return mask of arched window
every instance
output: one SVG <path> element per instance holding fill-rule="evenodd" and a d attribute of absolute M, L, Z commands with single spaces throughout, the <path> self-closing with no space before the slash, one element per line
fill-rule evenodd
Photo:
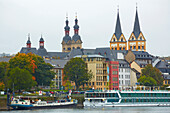
<path fill-rule="evenodd" d="M 136 49 L 136 46 L 132 47 L 135 49 Z"/>
<path fill-rule="evenodd" d="M 77 49 L 80 49 L 80 47 L 77 47 Z"/>
<path fill-rule="evenodd" d="M 119 50 L 122 50 L 122 47 L 120 47 Z"/>
<path fill-rule="evenodd" d="M 121 42 L 123 42 L 123 38 L 122 37 Z"/>
<path fill-rule="evenodd" d="M 62 49 L 65 50 L 65 48 Z"/>
<path fill-rule="evenodd" d="M 138 46 L 138 49 L 140 49 L 140 46 Z"/>
<path fill-rule="evenodd" d="M 116 41 L 114 37 L 114 43 Z"/>
<path fill-rule="evenodd" d="M 130 46 L 130 49 L 132 49 L 132 46 Z"/>
<path fill-rule="evenodd" d="M 68 48 L 68 50 L 71 50 L 71 48 Z"/>
<path fill-rule="evenodd" d="M 115 50 L 117 50 L 117 47 L 115 47 Z"/>
<path fill-rule="evenodd" d="M 75 47 L 71 48 L 74 49 L 75 49 Z"/>

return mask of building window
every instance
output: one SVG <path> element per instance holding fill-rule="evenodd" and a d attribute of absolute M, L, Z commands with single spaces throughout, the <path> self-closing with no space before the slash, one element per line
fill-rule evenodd
<path fill-rule="evenodd" d="M 118 81 L 118 78 L 117 77 L 113 77 L 113 81 Z"/>
<path fill-rule="evenodd" d="M 117 71 L 112 71 L 114 72 L 111 74 L 116 75 L 119 73 Z"/>
<path fill-rule="evenodd" d="M 144 49 L 144 46 L 142 46 L 142 49 Z"/>
<path fill-rule="evenodd" d="M 122 74 L 122 78 L 123 80 L 123 76 Z"/>
<path fill-rule="evenodd" d="M 136 46 L 134 46 L 134 49 L 136 49 Z"/>
<path fill-rule="evenodd" d="M 65 50 L 65 48 L 62 49 Z"/>
<path fill-rule="evenodd" d="M 117 50 L 117 47 L 115 47 L 115 50 Z"/>
<path fill-rule="evenodd" d="M 132 35 L 132 40 L 134 40 L 134 37 Z"/>
<path fill-rule="evenodd" d="M 167 80 L 165 80 L 165 84 L 167 84 Z"/>
<path fill-rule="evenodd" d="M 75 47 L 72 48 L 75 49 Z"/>
<path fill-rule="evenodd" d="M 80 47 L 77 47 L 77 49 L 80 49 Z"/>
<path fill-rule="evenodd" d="M 130 49 L 132 49 L 132 46 L 130 46 Z"/>
<path fill-rule="evenodd" d="M 123 47 L 123 50 L 125 50 L 125 47 Z"/>
<path fill-rule="evenodd" d="M 140 46 L 138 46 L 138 49 L 140 49 Z"/>
<path fill-rule="evenodd" d="M 71 50 L 71 48 L 68 48 L 68 50 Z"/>
<path fill-rule="evenodd" d="M 114 43 L 116 41 L 114 37 Z"/>
<path fill-rule="evenodd" d="M 122 37 L 121 42 L 123 42 L 123 38 Z"/>
<path fill-rule="evenodd" d="M 119 50 L 122 50 L 122 47 L 120 47 Z"/>

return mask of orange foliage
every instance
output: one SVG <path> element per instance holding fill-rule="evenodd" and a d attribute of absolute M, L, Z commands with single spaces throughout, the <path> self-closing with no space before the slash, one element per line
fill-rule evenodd
<path fill-rule="evenodd" d="M 36 80 L 35 76 L 32 76 L 32 79 L 35 81 Z"/>

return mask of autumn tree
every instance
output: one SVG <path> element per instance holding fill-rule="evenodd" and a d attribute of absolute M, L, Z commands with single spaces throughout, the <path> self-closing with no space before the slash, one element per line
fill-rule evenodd
<path fill-rule="evenodd" d="M 90 72 L 86 69 L 86 65 L 84 61 L 80 58 L 74 58 L 70 59 L 70 61 L 68 61 L 64 68 L 64 70 L 65 78 L 66 78 L 71 81 L 75 83 L 76 89 L 76 90 L 80 89 L 78 88 L 83 85 L 89 81 L 92 77 L 93 76 L 91 72 Z"/>
<path fill-rule="evenodd" d="M 143 70 L 142 68 L 142 72 L 141 77 L 146 76 L 147 79 L 148 81 L 148 79 L 152 81 L 154 81 L 152 80 L 154 79 L 155 80 L 157 85 L 162 85 L 163 83 L 163 78 L 161 72 L 159 70 L 159 68 L 158 70 L 155 66 L 154 68 L 151 64 L 148 64 Z M 152 77 L 150 78 L 147 78 L 148 77 Z M 153 79 L 150 79 L 152 78 L 153 78 Z"/>
<path fill-rule="evenodd" d="M 20 67 L 18 68 L 23 69 L 24 69 L 29 71 L 32 75 L 32 79 L 36 81 L 38 85 L 42 85 L 42 84 L 47 86 L 50 85 L 52 77 L 53 79 L 55 74 L 53 71 L 50 70 L 54 68 L 53 67 L 51 64 L 47 63 L 46 64 L 42 57 L 31 53 L 26 54 L 24 53 L 17 53 L 15 57 L 11 58 L 9 62 L 10 66 L 10 68 Z"/>

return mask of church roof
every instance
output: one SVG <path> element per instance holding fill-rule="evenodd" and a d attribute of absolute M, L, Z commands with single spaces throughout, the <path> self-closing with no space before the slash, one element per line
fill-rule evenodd
<path fill-rule="evenodd" d="M 133 32 L 136 38 L 138 38 L 139 35 L 141 31 L 140 32 L 140 27 L 138 15 L 137 8 L 136 10 L 136 15 L 135 19 Z"/>
<path fill-rule="evenodd" d="M 117 20 L 116 24 L 115 33 L 114 33 L 117 39 L 118 41 L 122 33 L 120 21 L 119 15 L 119 11 L 117 15 Z"/>
<path fill-rule="evenodd" d="M 47 50 L 44 48 L 39 48 L 37 52 L 38 55 L 41 56 L 46 56 L 47 54 Z"/>
<path fill-rule="evenodd" d="M 37 49 L 36 48 L 32 48 L 22 47 L 20 51 L 20 53 L 25 53 L 26 54 L 32 52 L 30 53 L 37 54 Z"/>
<path fill-rule="evenodd" d="M 66 43 L 68 43 L 68 41 L 71 41 L 71 37 L 69 35 L 65 35 L 63 38 L 63 41 Z"/>
<path fill-rule="evenodd" d="M 74 34 L 72 38 L 72 41 L 73 39 L 76 43 L 77 40 L 80 40 L 82 43 L 81 38 L 78 34 Z"/>
<path fill-rule="evenodd" d="M 41 36 L 40 41 L 40 42 L 44 42 L 44 40 Z"/>

